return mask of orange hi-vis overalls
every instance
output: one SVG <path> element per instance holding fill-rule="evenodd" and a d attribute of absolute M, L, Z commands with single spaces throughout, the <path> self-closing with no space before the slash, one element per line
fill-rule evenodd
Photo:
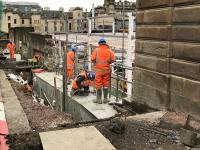
<path fill-rule="evenodd" d="M 102 87 L 106 88 L 109 87 L 110 77 L 110 73 L 111 69 L 110 68 L 110 64 L 114 62 L 115 61 L 115 57 L 114 52 L 110 50 L 109 46 L 105 44 L 101 45 L 97 48 L 97 49 L 93 51 L 91 58 L 92 62 L 94 63 L 95 77 L 95 85 L 97 90 L 102 88 Z"/>
<path fill-rule="evenodd" d="M 10 58 L 13 59 L 14 59 L 14 53 L 15 47 L 16 47 L 14 43 L 8 43 L 7 45 L 7 49 L 9 49 L 10 54 Z"/>
<path fill-rule="evenodd" d="M 67 78 L 68 80 L 72 79 L 74 70 L 74 65 L 75 57 L 75 53 L 73 51 L 69 51 L 67 54 L 67 62 L 66 60 L 67 65 L 66 63 L 67 69 L 66 68 L 67 71 Z"/>
<path fill-rule="evenodd" d="M 86 71 L 82 71 L 77 77 L 74 81 L 73 79 L 72 85 L 72 89 L 76 90 L 81 88 L 82 87 L 89 87 L 90 85 L 90 80 L 89 79 Z M 81 77 L 85 78 L 83 79 L 85 80 L 81 81 L 82 82 L 78 85 L 77 81 L 78 82 L 77 80 Z"/>

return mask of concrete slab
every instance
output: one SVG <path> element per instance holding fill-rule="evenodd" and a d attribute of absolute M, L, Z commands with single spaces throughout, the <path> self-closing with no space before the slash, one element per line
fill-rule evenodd
<path fill-rule="evenodd" d="M 46 132 L 40 133 L 40 136 L 44 150 L 116 150 L 114 146 L 93 126 L 88 126 L 90 127 L 84 127 L 71 129 L 55 131 Z"/>
<path fill-rule="evenodd" d="M 111 117 L 117 114 L 117 112 L 112 106 L 105 104 L 97 104 L 93 103 L 93 100 L 97 97 L 93 94 L 89 94 L 88 96 L 77 96 L 69 97 L 69 100 L 81 106 L 82 107 L 98 119 L 103 119 Z M 53 72 L 44 72 L 42 73 L 37 73 L 35 74 L 37 82 L 39 80 L 46 82 L 42 90 L 45 91 L 49 91 L 54 90 L 54 81 L 55 73 Z M 56 76 L 56 81 L 57 89 L 60 93 L 62 96 L 62 90 L 63 92 L 62 85 L 62 76 Z M 70 95 L 71 88 L 70 84 L 68 87 L 69 91 L 68 90 L 68 95 Z M 47 95 L 47 96 L 51 102 L 53 97 Z M 48 87 L 46 86 L 47 84 L 51 86 L 49 87 Z M 62 100 L 58 98 L 58 100 L 59 100 L 61 101 Z M 52 89 L 50 90 L 49 88 L 50 88 Z M 36 88 L 38 88 L 37 86 Z"/>
<path fill-rule="evenodd" d="M 139 115 L 141 114 L 137 115 L 128 117 L 127 119 L 131 121 L 140 121 L 147 122 L 151 124 L 156 124 L 154 123 L 159 124 L 160 120 L 164 115 L 166 112 L 162 111 L 157 111 L 159 112 L 155 112 L 143 114 Z"/>
<path fill-rule="evenodd" d="M 5 116 L 6 118 L 9 130 L 9 133 L 12 134 L 25 133 L 31 131 L 31 126 L 30 128 L 29 123 L 25 113 L 24 112 L 22 107 L 16 95 L 9 82 L 7 80 L 6 82 L 6 77 L 5 73 L 1 70 L 0 71 L 0 89 L 2 97 L 2 98 L 4 101 Z M 9 85 L 5 86 L 5 82 L 7 84 Z M 2 86 L 3 84 L 4 86 Z"/>

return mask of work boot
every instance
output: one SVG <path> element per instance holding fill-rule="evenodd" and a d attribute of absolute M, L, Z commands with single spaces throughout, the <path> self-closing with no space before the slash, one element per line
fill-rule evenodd
<path fill-rule="evenodd" d="M 102 104 L 102 90 L 100 89 L 98 89 L 96 93 L 96 98 L 93 102 L 95 103 Z"/>
<path fill-rule="evenodd" d="M 104 88 L 103 90 L 104 98 L 103 103 L 105 104 L 109 102 L 108 95 L 108 88 Z"/>

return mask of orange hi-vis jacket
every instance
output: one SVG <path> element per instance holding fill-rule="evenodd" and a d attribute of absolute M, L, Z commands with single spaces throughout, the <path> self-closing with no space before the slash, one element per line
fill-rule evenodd
<path fill-rule="evenodd" d="M 15 47 L 16 47 L 14 43 L 8 43 L 7 45 L 7 49 L 9 49 L 11 59 L 12 58 L 14 58 L 14 53 Z"/>
<path fill-rule="evenodd" d="M 91 59 L 94 64 L 95 72 L 110 72 L 110 64 L 112 64 L 115 60 L 114 52 L 110 50 L 109 46 L 105 44 L 104 45 L 100 45 L 97 49 L 93 51 L 91 58 Z"/>
<path fill-rule="evenodd" d="M 86 87 L 90 86 L 90 81 L 88 77 L 88 73 L 86 71 L 82 71 L 77 77 L 74 81 L 73 79 L 72 85 L 72 89 L 76 90 L 80 88 L 81 87 Z M 79 77 L 84 77 L 84 79 L 81 83 L 79 88 L 79 85 L 77 83 L 77 79 L 81 78 Z"/>
<path fill-rule="evenodd" d="M 114 52 L 110 50 L 109 46 L 105 44 L 104 45 L 100 45 L 97 49 L 93 51 L 91 58 L 92 62 L 94 63 L 95 77 L 95 83 L 96 89 L 99 89 L 103 87 L 109 87 L 110 79 L 110 64 L 114 62 L 115 60 Z"/>
<path fill-rule="evenodd" d="M 67 76 L 68 80 L 71 79 L 72 79 L 74 71 L 74 65 L 75 57 L 75 53 L 72 51 L 70 51 L 68 52 L 66 58 L 67 56 L 67 62 L 66 60 L 67 65 L 66 63 Z"/>
<path fill-rule="evenodd" d="M 67 69 L 73 69 L 74 68 L 75 54 L 73 51 L 69 51 L 67 54 L 67 63 L 66 61 L 67 65 Z"/>

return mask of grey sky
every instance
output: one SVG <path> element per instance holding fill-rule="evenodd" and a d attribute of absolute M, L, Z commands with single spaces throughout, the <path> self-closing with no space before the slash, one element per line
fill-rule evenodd
<path fill-rule="evenodd" d="M 104 0 L 1 0 L 5 2 L 11 1 L 14 2 L 24 1 L 33 2 L 37 2 L 43 7 L 49 7 L 54 10 L 56 10 L 60 7 L 64 7 L 66 12 L 70 7 L 77 7 L 75 6 L 83 7 L 85 10 L 86 8 L 90 10 L 92 6 L 93 2 L 95 6 L 102 5 L 103 5 Z M 134 0 L 129 0 L 132 1 L 136 1 Z"/>

